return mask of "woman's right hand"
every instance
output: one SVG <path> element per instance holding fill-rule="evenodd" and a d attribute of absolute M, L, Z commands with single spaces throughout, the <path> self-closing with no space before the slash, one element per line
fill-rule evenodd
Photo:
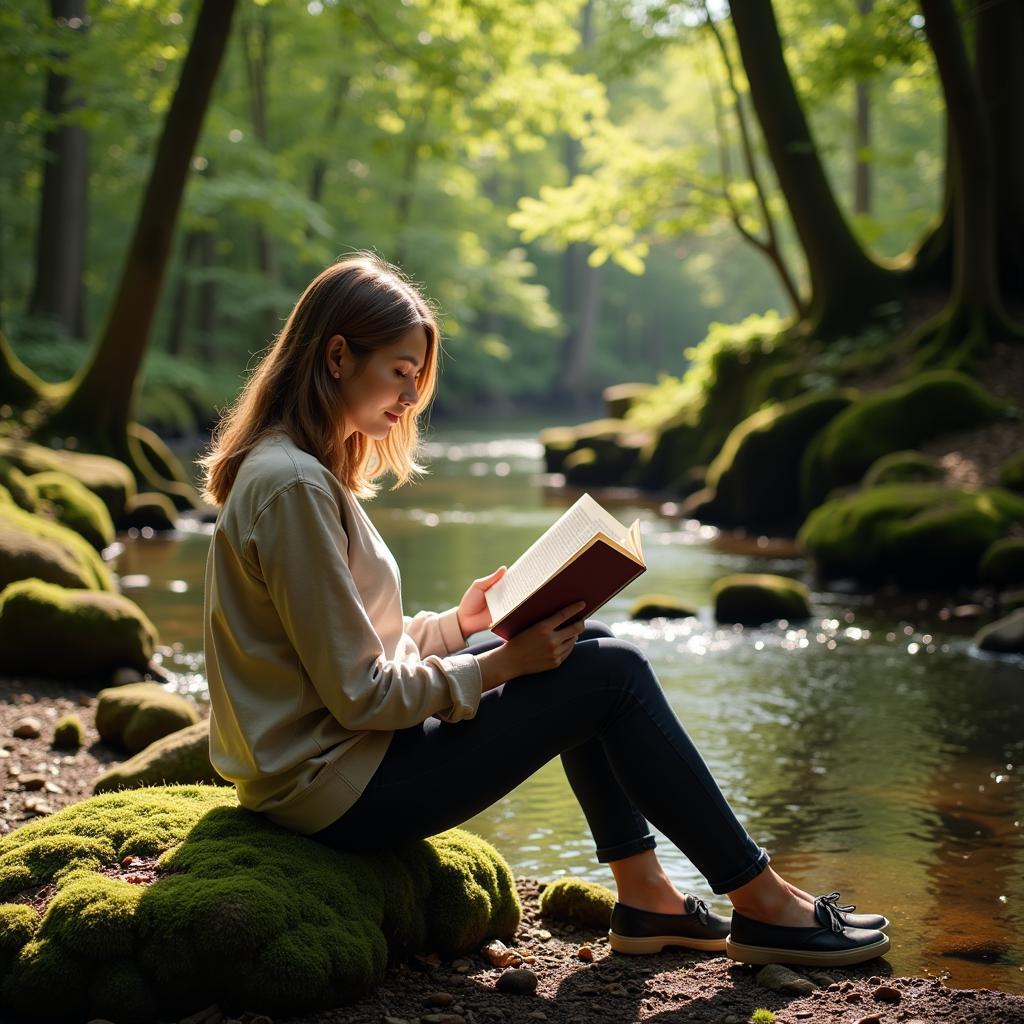
<path fill-rule="evenodd" d="M 517 676 L 542 672 L 559 667 L 571 651 L 578 637 L 585 628 L 584 620 L 559 628 L 562 624 L 586 608 L 586 602 L 580 601 L 569 605 L 511 638 L 500 647 L 479 656 L 483 680 L 483 689 L 488 690 Z"/>

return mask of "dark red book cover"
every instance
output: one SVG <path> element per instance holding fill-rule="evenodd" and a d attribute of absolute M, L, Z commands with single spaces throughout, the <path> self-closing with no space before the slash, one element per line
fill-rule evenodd
<path fill-rule="evenodd" d="M 645 571 L 645 567 L 599 539 L 566 567 L 559 572 L 491 628 L 494 633 L 506 640 L 566 606 L 585 599 L 587 606 L 572 622 L 590 616 L 635 578 Z"/>

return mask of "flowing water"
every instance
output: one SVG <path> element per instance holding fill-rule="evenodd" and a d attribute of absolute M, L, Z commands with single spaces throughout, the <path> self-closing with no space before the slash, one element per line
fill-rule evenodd
<path fill-rule="evenodd" d="M 862 910 L 883 911 L 892 919 L 890 963 L 896 973 L 944 976 L 950 986 L 1024 990 L 1024 661 L 980 656 L 969 641 L 974 624 L 942 619 L 938 599 L 856 595 L 814 589 L 811 621 L 754 628 L 716 627 L 710 615 L 707 596 L 715 578 L 736 571 L 766 571 L 807 577 L 807 565 L 778 548 L 759 558 L 635 495 L 594 493 L 626 525 L 639 516 L 649 569 L 597 615 L 646 652 L 675 708 L 749 832 L 771 852 L 776 869 L 816 894 L 838 889 Z M 431 476 L 395 492 L 385 491 L 366 508 L 402 567 L 405 611 L 452 606 L 472 580 L 514 560 L 577 496 L 547 484 L 534 431 L 484 434 L 447 430 L 431 435 Z M 508 796 L 465 824 L 495 844 L 517 874 L 553 879 L 567 874 L 612 885 L 610 871 L 596 862 L 585 821 L 556 759 Z M 117 565 L 127 592 L 152 616 L 171 652 L 164 659 L 180 690 L 206 700 L 201 631 L 203 568 L 211 527 L 197 526 L 166 538 L 129 538 Z M 627 620 L 629 604 L 641 593 L 670 593 L 700 608 L 700 618 L 636 623 Z M 675 883 L 727 911 L 727 900 L 711 895 L 690 863 L 659 834 L 659 856 Z"/>

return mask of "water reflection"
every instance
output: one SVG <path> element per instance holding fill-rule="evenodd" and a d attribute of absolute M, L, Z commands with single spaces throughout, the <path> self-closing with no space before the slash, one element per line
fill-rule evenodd
<path fill-rule="evenodd" d="M 713 581 L 726 573 L 756 570 L 803 576 L 805 567 L 788 545 L 733 538 L 679 519 L 676 510 L 625 491 L 599 497 L 625 521 L 640 517 L 649 571 L 619 594 L 599 616 L 647 652 L 673 705 L 752 835 L 771 850 L 776 867 L 816 893 L 842 889 L 844 899 L 893 918 L 891 964 L 898 973 L 949 975 L 949 984 L 1024 991 L 1024 791 L 1018 766 L 1024 761 L 1024 690 L 1020 662 L 978 657 L 969 640 L 973 624 L 942 619 L 938 601 L 819 591 L 813 594 L 814 619 L 754 629 L 717 626 L 711 616 L 707 598 Z M 515 559 L 579 494 L 547 488 L 535 434 L 482 440 L 476 431 L 430 441 L 431 474 L 413 487 L 382 492 L 368 509 L 401 564 L 406 611 L 453 605 L 471 580 Z M 205 699 L 200 612 L 209 525 L 191 523 L 170 539 L 127 539 L 116 568 L 170 644 L 161 654 L 177 688 Z M 568 874 L 611 883 L 607 868 L 596 863 L 585 821 L 556 759 L 503 800 L 466 825 L 497 844 L 517 872 L 548 878 Z M 625 620 L 630 602 L 640 593 L 669 592 L 701 610 L 696 618 L 635 623 Z M 664 838 L 658 852 L 677 885 L 708 895 L 701 878 Z"/>

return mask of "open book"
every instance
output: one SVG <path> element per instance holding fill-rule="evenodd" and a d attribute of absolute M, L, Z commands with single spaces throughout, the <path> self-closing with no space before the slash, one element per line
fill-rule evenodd
<path fill-rule="evenodd" d="M 585 599 L 587 607 L 571 620 L 575 622 L 592 614 L 646 569 L 641 546 L 639 519 L 626 529 L 586 492 L 536 541 L 510 566 L 503 577 L 484 593 L 492 620 L 490 629 L 506 640 L 564 607 Z"/>

